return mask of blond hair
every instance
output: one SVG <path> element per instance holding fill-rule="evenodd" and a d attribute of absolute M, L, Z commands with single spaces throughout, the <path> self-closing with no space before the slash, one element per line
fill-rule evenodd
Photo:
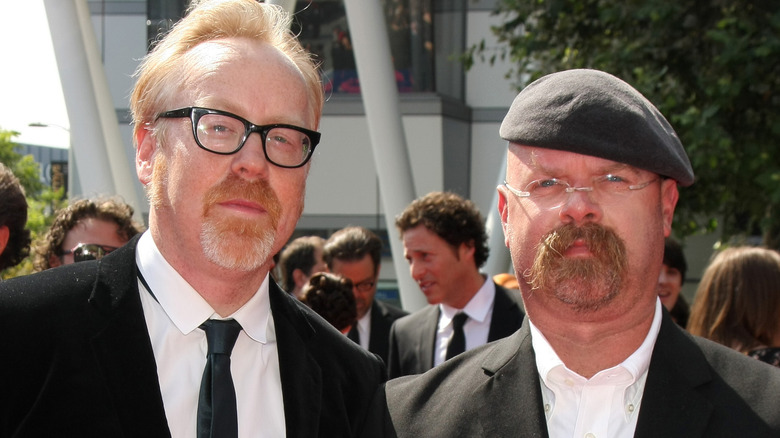
<path fill-rule="evenodd" d="M 317 65 L 309 52 L 305 51 L 289 28 L 291 17 L 276 5 L 260 3 L 255 0 L 203 0 L 193 1 L 188 12 L 154 48 L 143 60 L 135 74 L 137 81 L 130 99 L 130 109 L 136 133 L 147 124 L 153 122 L 160 111 L 167 110 L 173 99 L 187 81 L 181 81 L 182 60 L 189 51 L 200 43 L 223 38 L 245 38 L 269 44 L 281 51 L 297 66 L 305 81 L 311 101 L 311 107 L 316 123 L 320 118 L 324 101 L 324 95 Z"/>
<path fill-rule="evenodd" d="M 773 339 L 780 327 L 780 254 L 772 250 L 754 247 L 734 247 L 722 251 L 715 256 L 705 271 L 696 293 L 687 327 L 692 334 L 704 337 L 744 353 L 761 346 L 772 346 Z"/>

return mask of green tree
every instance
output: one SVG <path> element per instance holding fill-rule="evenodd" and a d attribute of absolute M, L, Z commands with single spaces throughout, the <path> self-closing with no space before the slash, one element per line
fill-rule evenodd
<path fill-rule="evenodd" d="M 0 129 L 0 161 L 13 171 L 24 188 L 28 205 L 28 216 L 27 227 L 31 232 L 31 236 L 34 242 L 46 233 L 54 218 L 54 212 L 66 205 L 64 198 L 64 188 L 54 191 L 42 183 L 40 179 L 40 165 L 34 161 L 32 155 L 22 155 L 18 150 L 18 145 L 13 141 L 13 137 L 19 136 L 18 132 Z M 3 270 L 0 274 L 4 279 L 21 275 L 25 275 L 33 272 L 32 258 L 28 256 L 19 265 Z"/>
<path fill-rule="evenodd" d="M 545 74 L 570 68 L 593 68 L 609 72 L 629 82 L 651 100 L 672 123 L 688 153 L 696 175 L 696 183 L 690 188 L 682 189 L 675 224 L 677 234 L 684 236 L 698 232 L 719 230 L 723 240 L 760 233 L 769 247 L 780 248 L 780 154 L 777 150 L 780 133 L 780 8 L 775 0 L 499 0 L 495 13 L 505 17 L 503 24 L 492 28 L 501 45 L 490 49 L 483 42 L 470 48 L 462 57 L 467 67 L 478 61 L 510 60 L 514 67 L 507 74 L 520 89 L 531 81 Z"/>

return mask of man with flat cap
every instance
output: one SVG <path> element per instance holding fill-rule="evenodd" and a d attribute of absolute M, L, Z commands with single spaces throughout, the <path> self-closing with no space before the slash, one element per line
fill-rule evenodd
<path fill-rule="evenodd" d="M 517 96 L 500 128 L 500 136 L 508 142 L 506 183 L 498 188 L 498 207 L 528 316 L 514 335 L 465 353 L 420 376 L 393 379 L 375 397 L 374 414 L 383 416 L 385 436 L 552 437 L 780 437 L 780 370 L 703 339 L 688 335 L 677 326 L 661 305 L 655 289 L 680 187 L 694 183 L 692 167 L 673 129 L 656 108 L 632 87 L 612 75 L 592 70 L 572 70 L 548 75 L 532 83 Z"/>

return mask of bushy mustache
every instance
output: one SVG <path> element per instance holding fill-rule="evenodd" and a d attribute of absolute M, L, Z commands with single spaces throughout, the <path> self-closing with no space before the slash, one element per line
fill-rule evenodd
<path fill-rule="evenodd" d="M 532 266 L 525 274 L 532 289 L 544 289 L 556 286 L 561 280 L 580 278 L 587 280 L 601 276 L 613 282 L 619 282 L 627 266 L 626 251 L 624 241 L 612 229 L 596 223 L 590 223 L 580 226 L 566 224 L 551 231 L 543 237 L 537 249 L 537 253 Z M 562 254 L 578 240 L 583 241 L 588 248 L 594 255 L 596 259 L 576 260 L 566 260 Z"/>

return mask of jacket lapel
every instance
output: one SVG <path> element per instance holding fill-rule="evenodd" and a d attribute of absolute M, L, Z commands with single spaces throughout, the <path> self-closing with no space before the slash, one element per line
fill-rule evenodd
<path fill-rule="evenodd" d="M 697 388 L 713 379 L 708 363 L 695 343 L 689 339 L 664 311 L 662 323 L 652 356 L 639 415 L 635 437 L 675 436 L 696 437 L 703 436 L 713 409 L 709 401 Z"/>
<path fill-rule="evenodd" d="M 548 437 L 538 374 L 531 342 L 530 329 L 527 323 L 523 323 L 520 329 L 505 340 L 495 344 L 493 352 L 485 361 L 482 367 L 487 379 L 481 390 L 476 391 L 477 401 L 481 405 L 479 419 L 486 436 L 507 436 L 506 431 L 511 431 L 511 436 L 542 438 Z"/>
<path fill-rule="evenodd" d="M 415 372 L 420 373 L 433 369 L 435 344 L 437 328 L 440 310 L 438 305 L 426 307 L 427 316 L 421 320 L 423 321 L 417 333 L 418 340 L 415 344 L 417 349 L 417 357 L 420 358 L 420 368 Z"/>
<path fill-rule="evenodd" d="M 128 244 L 101 260 L 98 265 L 98 273 L 92 294 L 89 300 L 91 321 L 95 335 L 92 340 L 94 354 L 117 414 L 122 429 L 129 436 L 170 436 L 159 386 L 155 360 L 138 292 L 137 268 L 135 262 L 137 237 Z"/>
<path fill-rule="evenodd" d="M 271 281 L 269 287 L 271 309 L 276 333 L 287 437 L 301 437 L 318 436 L 319 424 L 314 420 L 320 418 L 322 407 L 322 372 L 315 360 L 309 356 L 307 344 L 314 332 L 305 316 L 296 306 L 292 298 Z"/>
<path fill-rule="evenodd" d="M 524 316 L 519 303 L 519 297 L 516 299 L 512 299 L 509 294 L 511 293 L 499 285 L 495 285 L 495 296 L 491 321 L 488 337 L 488 343 L 508 336 L 515 332 L 522 322 Z"/>

